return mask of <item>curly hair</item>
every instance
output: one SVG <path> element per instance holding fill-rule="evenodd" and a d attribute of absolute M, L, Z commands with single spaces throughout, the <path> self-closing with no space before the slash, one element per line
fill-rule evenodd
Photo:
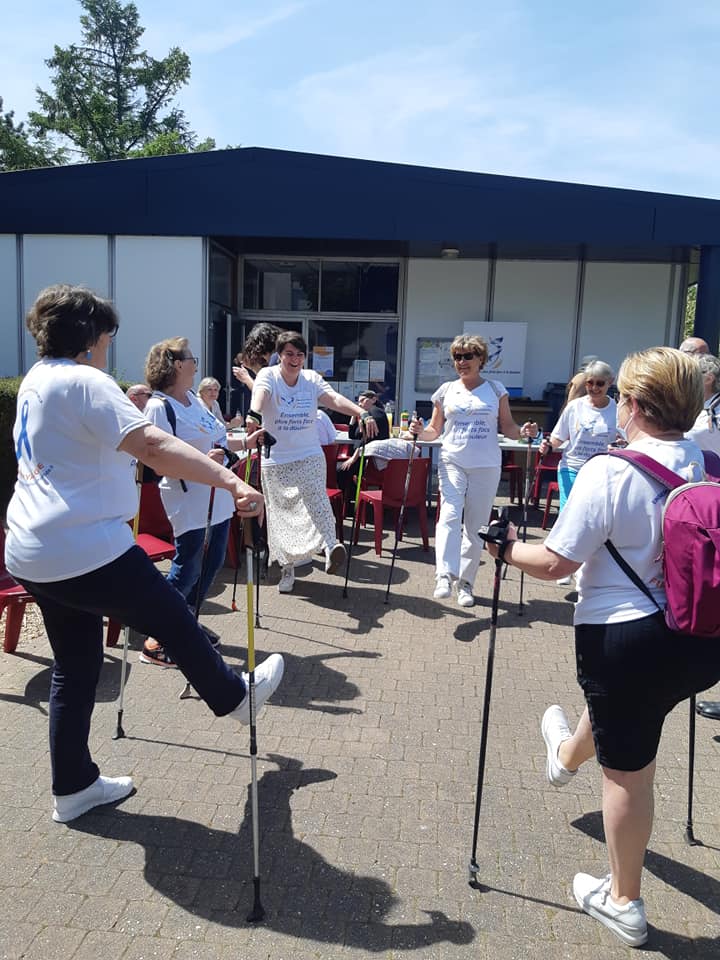
<path fill-rule="evenodd" d="M 36 342 L 39 357 L 74 358 L 97 343 L 103 333 L 114 334 L 118 327 L 118 315 L 111 302 L 100 297 L 86 287 L 58 284 L 43 289 L 38 295 L 26 318 L 26 325 Z"/>
<path fill-rule="evenodd" d="M 177 371 L 174 365 L 176 360 L 182 359 L 189 343 L 188 339 L 183 337 L 176 337 L 167 339 L 153 345 L 150 349 L 145 362 L 145 381 L 154 390 L 165 392 L 167 388 L 173 385 L 177 376 Z"/>
<path fill-rule="evenodd" d="M 282 333 L 282 329 L 273 324 L 266 322 L 261 322 L 252 328 L 246 339 L 241 352 L 235 360 L 245 364 L 252 368 L 265 366 L 269 355 L 273 353 L 278 336 Z"/>

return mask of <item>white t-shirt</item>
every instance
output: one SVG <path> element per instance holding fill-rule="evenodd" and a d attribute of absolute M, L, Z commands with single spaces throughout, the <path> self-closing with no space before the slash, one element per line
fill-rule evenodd
<path fill-rule="evenodd" d="M 701 449 L 713 452 L 720 455 L 720 405 L 717 405 L 711 414 L 709 404 L 717 398 L 713 397 L 708 400 L 703 409 L 699 414 L 691 430 L 686 433 L 686 437 L 694 441 Z"/>
<path fill-rule="evenodd" d="M 500 382 L 485 380 L 472 391 L 468 391 L 459 380 L 444 382 L 432 396 L 432 402 L 440 405 L 446 420 L 440 459 L 468 469 L 479 467 L 499 467 L 501 463 L 501 454 L 498 442 L 499 399 L 508 392 Z"/>
<path fill-rule="evenodd" d="M 173 398 L 157 391 L 146 406 L 144 413 L 150 421 L 165 432 L 172 433 L 163 401 L 165 397 L 171 404 L 176 416 L 176 436 L 204 454 L 208 453 L 215 443 L 226 445 L 226 427 L 211 413 L 194 393 L 188 391 L 189 406 L 185 406 Z M 163 477 L 159 485 L 162 501 L 176 538 L 189 531 L 206 528 L 211 487 L 202 484 L 186 482 L 187 492 L 183 491 L 180 480 Z M 234 501 L 229 491 L 217 488 L 214 497 L 212 523 L 216 524 L 228 519 L 234 512 Z"/>
<path fill-rule="evenodd" d="M 257 375 L 253 392 L 258 391 L 267 395 L 261 409 L 263 425 L 277 440 L 265 462 L 272 465 L 299 461 L 311 456 L 322 455 L 316 422 L 319 396 L 332 396 L 334 392 L 327 382 L 315 371 L 301 370 L 296 385 L 291 387 L 282 378 L 280 365 L 262 368 Z"/>
<path fill-rule="evenodd" d="M 329 445 L 335 443 L 336 432 L 334 423 L 326 413 L 321 410 L 317 410 L 316 419 L 316 425 L 318 433 L 319 441 L 321 445 Z"/>
<path fill-rule="evenodd" d="M 617 438 L 616 419 L 617 406 L 613 398 L 608 398 L 608 404 L 603 408 L 594 407 L 587 396 L 582 396 L 567 404 L 552 432 L 551 436 L 567 444 L 562 451 L 560 466 L 576 471 L 595 454 L 607 452 L 608 444 Z"/>
<path fill-rule="evenodd" d="M 114 561 L 133 545 L 132 531 L 127 522 L 133 518 L 139 504 L 130 455 L 116 450 L 126 435 L 148 424 L 145 418 L 108 374 L 70 359 L 43 359 L 35 364 L 23 380 L 18 395 L 18 413 L 12 437 L 18 457 L 18 478 L 7 514 L 6 566 L 12 575 L 36 582 L 52 582 L 79 576 Z"/>
<path fill-rule="evenodd" d="M 566 558 L 582 564 L 577 581 L 579 599 L 575 609 L 574 623 L 605 623 L 629 621 L 654 613 L 657 609 L 615 562 L 604 544 L 609 539 L 652 592 L 661 608 L 665 603 L 661 559 L 661 515 L 667 492 L 663 487 L 632 464 L 610 456 L 599 456 L 585 463 L 579 472 L 564 510 L 560 513 L 545 544 L 552 551 Z M 688 480 L 700 480 L 703 476 L 703 456 L 697 445 L 690 440 L 672 441 L 644 438 L 631 444 L 629 449 L 643 452 Z"/>

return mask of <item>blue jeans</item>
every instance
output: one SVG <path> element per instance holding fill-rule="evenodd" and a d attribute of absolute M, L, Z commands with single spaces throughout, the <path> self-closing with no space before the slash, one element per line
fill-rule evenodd
<path fill-rule="evenodd" d="M 62 796 L 84 789 L 97 779 L 99 771 L 90 754 L 88 740 L 96 689 L 103 661 L 103 616 L 109 616 L 145 635 L 156 637 L 198 693 L 216 715 L 225 716 L 238 706 L 245 696 L 245 684 L 212 647 L 183 598 L 158 571 L 141 548 L 134 546 L 116 560 L 85 575 L 49 583 L 21 582 L 38 601 L 54 656 L 49 709 L 50 718 L 49 729 L 53 794 Z"/>
<path fill-rule="evenodd" d="M 194 613 L 198 598 L 198 584 L 200 588 L 200 605 L 201 605 L 216 575 L 224 563 L 230 527 L 230 519 L 211 526 L 202 584 L 199 584 L 203 560 L 205 528 L 188 531 L 175 539 L 176 552 L 167 576 L 168 582 L 184 596 L 190 608 Z"/>

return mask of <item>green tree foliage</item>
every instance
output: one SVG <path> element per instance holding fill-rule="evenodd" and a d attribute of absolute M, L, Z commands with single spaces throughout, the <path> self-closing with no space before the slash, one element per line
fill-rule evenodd
<path fill-rule="evenodd" d="M 8 171 L 57 165 L 65 162 L 64 152 L 58 149 L 48 140 L 31 139 L 22 122 L 15 125 L 14 118 L 14 111 L 3 113 L 3 100 L 0 96 L 0 171 Z"/>
<path fill-rule="evenodd" d="M 139 47 L 144 32 L 135 3 L 122 4 L 119 0 L 79 0 L 85 12 L 80 18 L 83 40 L 64 49 L 55 45 L 53 55 L 46 63 L 50 70 L 54 93 L 37 88 L 39 110 L 29 114 L 32 128 L 38 135 L 58 134 L 68 139 L 82 158 L 93 161 L 118 159 L 136 155 L 159 155 L 165 152 L 189 151 L 196 148 L 196 136 L 188 127 L 183 111 L 172 105 L 173 97 L 190 78 L 190 59 L 180 48 L 174 46 L 163 60 L 156 60 Z M 172 149 L 162 150 L 163 144 Z"/>
<path fill-rule="evenodd" d="M 687 290 L 685 315 L 684 326 L 684 339 L 693 335 L 694 329 L 697 294 L 697 282 L 689 286 Z"/>

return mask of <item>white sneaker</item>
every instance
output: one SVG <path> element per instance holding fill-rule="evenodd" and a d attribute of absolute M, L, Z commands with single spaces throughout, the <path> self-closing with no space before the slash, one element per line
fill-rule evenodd
<path fill-rule="evenodd" d="M 569 574 L 568 576 L 557 579 L 556 582 L 559 585 L 570 585 L 572 582 L 572 578 Z"/>
<path fill-rule="evenodd" d="M 452 588 L 451 579 L 449 575 L 439 575 L 436 579 L 436 586 L 433 595 L 433 599 L 445 599 L 451 596 Z"/>
<path fill-rule="evenodd" d="M 333 574 L 337 572 L 346 560 L 347 553 L 344 545 L 338 542 L 330 549 L 326 547 L 325 554 L 325 572 L 328 574 Z"/>
<path fill-rule="evenodd" d="M 52 815 L 52 819 L 57 822 L 64 823 L 70 822 L 95 807 L 119 801 L 128 796 L 133 791 L 133 782 L 131 777 L 123 777 L 111 778 L 99 776 L 95 782 L 86 788 L 69 795 L 57 796 L 53 797 L 54 809 Z"/>
<path fill-rule="evenodd" d="M 292 592 L 295 583 L 294 564 L 290 564 L 282 567 L 281 573 L 281 577 L 278 584 L 278 591 L 282 594 L 288 594 Z"/>
<path fill-rule="evenodd" d="M 469 581 L 459 580 L 457 586 L 457 599 L 460 606 L 468 608 L 474 606 L 474 599 Z"/>
<path fill-rule="evenodd" d="M 632 900 L 628 904 L 620 906 L 613 901 L 610 895 L 611 883 L 611 874 L 601 880 L 584 873 L 577 873 L 573 881 L 573 892 L 576 900 L 581 909 L 602 923 L 626 944 L 633 947 L 642 946 L 647 940 L 647 922 L 643 899 Z"/>
<path fill-rule="evenodd" d="M 558 758 L 558 753 L 561 743 L 571 738 L 571 733 L 565 711 L 558 705 L 551 705 L 544 713 L 541 724 L 542 735 L 547 748 L 546 775 L 549 783 L 557 787 L 561 787 L 567 784 L 575 775 L 577 771 L 570 771 L 561 764 Z"/>
<path fill-rule="evenodd" d="M 284 660 L 281 654 L 271 654 L 263 663 L 256 667 L 254 673 L 254 699 L 256 716 L 266 701 L 278 687 L 282 679 L 284 671 Z M 241 724 L 248 725 L 250 721 L 250 712 L 249 697 L 246 691 L 245 697 L 230 715 L 238 719 Z M 244 672 L 241 675 L 247 689 L 249 689 L 249 674 Z"/>

